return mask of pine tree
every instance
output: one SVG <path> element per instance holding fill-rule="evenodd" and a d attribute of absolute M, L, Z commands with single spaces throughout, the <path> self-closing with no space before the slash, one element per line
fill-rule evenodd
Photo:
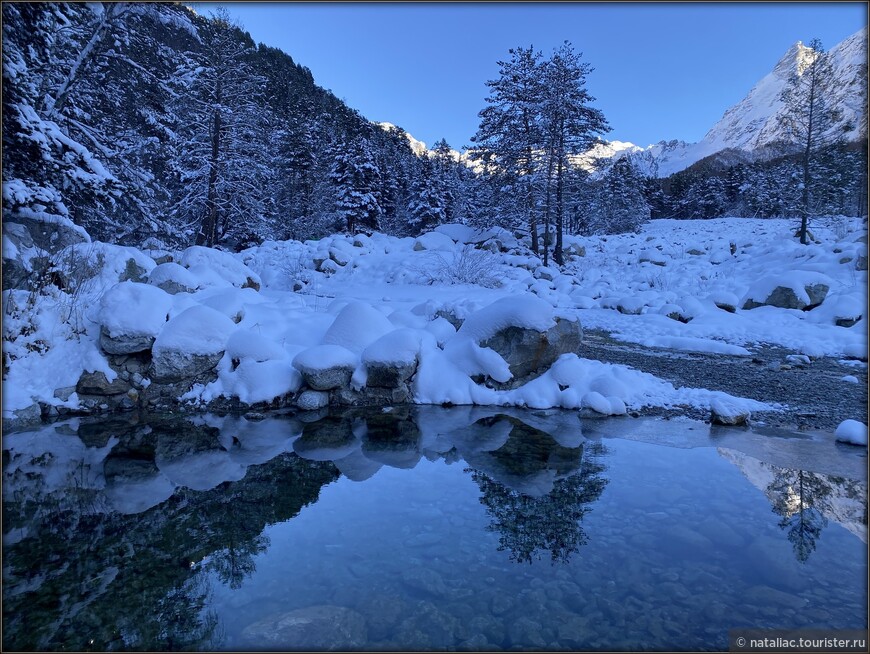
<path fill-rule="evenodd" d="M 487 105 L 479 114 L 481 122 L 477 132 L 472 139 L 476 146 L 471 155 L 479 160 L 484 156 L 492 156 L 490 163 L 501 169 L 521 198 L 518 204 L 515 200 L 513 205 L 528 224 L 533 252 L 539 252 L 536 197 L 536 177 L 543 140 L 540 122 L 540 101 L 544 93 L 541 64 L 541 53 L 530 47 L 509 49 L 510 61 L 499 61 L 499 78 L 485 82 L 492 92 L 486 99 Z"/>
<path fill-rule="evenodd" d="M 628 158 L 623 157 L 616 160 L 605 174 L 598 187 L 595 217 L 596 230 L 612 234 L 637 231 L 640 226 L 650 218 L 650 210 L 643 193 L 643 177 Z"/>
<path fill-rule="evenodd" d="M 409 207 L 409 223 L 416 233 L 428 231 L 440 224 L 447 222 L 447 211 L 443 194 L 436 178 L 436 165 L 428 158 L 424 158 L 421 162 L 420 173 L 412 191 L 412 197 Z"/>
<path fill-rule="evenodd" d="M 820 40 L 813 39 L 798 65 L 797 71 L 791 78 L 782 95 L 785 110 L 781 116 L 781 121 L 791 140 L 797 142 L 801 149 L 801 166 L 802 172 L 800 208 L 801 223 L 799 232 L 801 244 L 808 244 L 807 229 L 810 206 L 810 193 L 813 182 L 813 167 L 819 148 L 828 138 L 827 132 L 832 120 L 831 111 L 828 105 L 829 87 L 833 76 L 829 60 L 826 56 Z"/>
<path fill-rule="evenodd" d="M 368 140 L 364 138 L 357 138 L 336 155 L 329 177 L 336 190 L 336 206 L 349 234 L 355 234 L 360 231 L 373 232 L 379 230 L 379 222 L 382 212 L 377 195 L 380 178 L 380 173 L 373 158 Z"/>
<path fill-rule="evenodd" d="M 562 247 L 565 171 L 570 165 L 567 159 L 568 153 L 577 153 L 587 151 L 609 127 L 601 111 L 590 106 L 594 99 L 586 89 L 586 77 L 593 69 L 589 64 L 580 61 L 580 53 L 575 52 L 572 45 L 566 40 L 545 64 L 543 69 L 544 91 L 541 100 L 541 112 L 547 159 L 545 222 L 548 236 L 550 219 L 555 208 L 556 241 L 553 253 L 554 261 L 561 266 L 563 262 Z M 549 243 L 544 244 L 544 265 L 547 261 L 547 251 Z M 551 201 L 551 188 L 555 184 L 555 198 Z"/>
<path fill-rule="evenodd" d="M 175 205 L 175 213 L 183 224 L 199 225 L 195 243 L 212 247 L 224 238 L 237 238 L 252 231 L 267 234 L 264 193 L 269 175 L 266 159 L 268 139 L 266 117 L 259 102 L 265 80 L 253 71 L 249 59 L 253 52 L 253 43 L 231 22 L 225 9 L 220 9 L 209 20 L 203 39 L 203 50 L 191 54 L 185 77 L 189 90 L 179 97 L 178 114 L 185 114 L 187 121 L 179 128 L 177 146 L 180 156 L 178 167 L 183 190 Z"/>

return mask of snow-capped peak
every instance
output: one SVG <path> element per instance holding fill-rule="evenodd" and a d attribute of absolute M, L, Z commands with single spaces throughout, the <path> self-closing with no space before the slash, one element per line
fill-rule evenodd
<path fill-rule="evenodd" d="M 664 141 L 648 147 L 635 149 L 618 147 L 619 141 L 611 141 L 612 154 L 608 155 L 606 147 L 579 156 L 578 161 L 601 155 L 617 158 L 628 155 L 639 168 L 650 175 L 664 177 L 684 169 L 702 159 L 726 149 L 732 149 L 752 152 L 766 146 L 789 142 L 790 138 L 783 130 L 781 120 L 785 107 L 781 99 L 783 92 L 794 75 L 801 75 L 818 54 L 798 40 L 784 54 L 769 73 L 759 80 L 742 100 L 728 109 L 699 143 L 686 143 L 679 141 Z M 856 141 L 867 137 L 867 117 L 865 111 L 867 96 L 867 28 L 865 27 L 823 54 L 830 61 L 833 79 L 827 105 L 838 110 L 838 116 L 829 129 L 829 133 L 847 141 Z"/>

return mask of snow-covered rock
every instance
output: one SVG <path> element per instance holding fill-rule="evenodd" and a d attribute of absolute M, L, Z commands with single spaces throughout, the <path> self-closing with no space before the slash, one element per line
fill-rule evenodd
<path fill-rule="evenodd" d="M 422 339 L 424 332 L 407 328 L 402 328 L 386 334 L 370 345 L 362 353 L 362 358 L 366 371 L 366 386 L 376 387 L 395 388 L 401 383 L 407 381 L 416 371 Z"/>
<path fill-rule="evenodd" d="M 841 422 L 836 429 L 835 434 L 837 441 L 857 445 L 868 446 L 868 432 L 867 425 L 861 422 L 852 419 L 848 419 Z"/>
<path fill-rule="evenodd" d="M 428 232 L 421 235 L 415 240 L 413 248 L 416 251 L 430 250 L 452 252 L 455 248 L 454 240 L 449 236 L 439 231 L 434 232 Z"/>
<path fill-rule="evenodd" d="M 166 323 L 173 303 L 171 296 L 161 289 L 147 284 L 125 281 L 110 288 L 101 298 L 97 315 L 97 320 L 101 326 L 100 347 L 109 354 L 128 354 L 140 352 L 150 349 L 157 335 Z"/>
<path fill-rule="evenodd" d="M 711 422 L 715 424 L 726 425 L 731 426 L 747 424 L 751 416 L 751 412 L 739 404 L 722 398 L 716 397 L 710 402 L 711 414 Z"/>
<path fill-rule="evenodd" d="M 527 295 L 499 300 L 471 314 L 444 348 L 447 355 L 469 374 L 485 374 L 497 382 L 518 385 L 542 373 L 562 354 L 578 351 L 583 336 L 579 321 L 559 320 L 555 319 L 552 305 L 532 295 Z"/>
<path fill-rule="evenodd" d="M 797 309 L 801 310 L 821 304 L 834 282 L 830 277 L 822 273 L 807 271 L 795 270 L 787 273 L 765 277 L 761 279 L 752 286 L 742 300 L 742 306 L 743 310 L 766 306 L 771 306 L 788 309 Z"/>
<path fill-rule="evenodd" d="M 200 286 L 230 285 L 241 288 L 249 287 L 259 291 L 261 284 L 260 277 L 233 254 L 211 248 L 200 246 L 191 246 L 182 252 L 179 263 L 188 269 L 193 277 L 198 280 Z"/>
<path fill-rule="evenodd" d="M 228 339 L 237 326 L 229 319 L 217 311 L 201 305 L 194 305 L 170 320 L 161 331 L 157 337 L 152 348 L 152 362 L 150 374 L 155 381 L 164 382 L 174 382 L 196 377 L 214 368 L 222 358 Z"/>
<path fill-rule="evenodd" d="M 344 347 L 333 344 L 324 344 L 301 351 L 293 360 L 293 365 L 301 374 L 308 386 L 315 390 L 326 391 L 345 387 L 349 385 L 353 373 L 359 362 L 359 357 Z"/>
<path fill-rule="evenodd" d="M 191 293 L 195 291 L 197 287 L 197 282 L 193 275 L 184 267 L 176 263 L 169 262 L 159 264 L 152 269 L 148 275 L 148 283 L 158 287 L 172 295 L 179 293 Z"/>

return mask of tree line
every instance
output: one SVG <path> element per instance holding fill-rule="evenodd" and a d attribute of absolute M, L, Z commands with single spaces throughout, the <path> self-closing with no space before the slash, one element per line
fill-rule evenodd
<path fill-rule="evenodd" d="M 796 152 L 772 161 L 744 162 L 726 169 L 705 162 L 662 181 L 643 174 L 630 156 L 608 161 L 597 169 L 579 164 L 578 159 L 610 129 L 585 84 L 592 69 L 567 41 L 546 57 L 531 47 L 512 48 L 489 87 L 478 130 L 463 155 L 442 139 L 426 152 L 415 151 L 402 128 L 372 123 L 315 83 L 311 72 L 280 50 L 257 43 L 222 10 L 205 18 L 184 5 L 161 3 L 3 3 L 3 219 L 71 220 L 101 240 L 127 244 L 202 245 L 239 249 L 268 239 L 315 238 L 338 231 L 412 235 L 446 222 L 463 222 L 480 227 L 498 225 L 528 234 L 532 248 L 545 260 L 562 263 L 562 234 L 632 231 L 652 216 L 709 217 L 726 213 L 766 216 L 819 212 L 852 213 L 867 182 L 855 173 L 864 161 L 861 148 L 810 142 L 811 157 Z M 824 70 L 815 96 L 824 99 Z M 823 115 L 816 112 L 816 135 Z"/>

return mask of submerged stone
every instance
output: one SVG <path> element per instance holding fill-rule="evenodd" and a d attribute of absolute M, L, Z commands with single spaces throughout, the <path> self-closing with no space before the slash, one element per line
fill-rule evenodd
<path fill-rule="evenodd" d="M 340 606 L 316 605 L 268 617 L 250 625 L 243 630 L 242 639 L 245 646 L 260 649 L 311 650 L 342 651 L 364 648 L 368 639 L 367 625 L 364 618 L 357 612 Z"/>

